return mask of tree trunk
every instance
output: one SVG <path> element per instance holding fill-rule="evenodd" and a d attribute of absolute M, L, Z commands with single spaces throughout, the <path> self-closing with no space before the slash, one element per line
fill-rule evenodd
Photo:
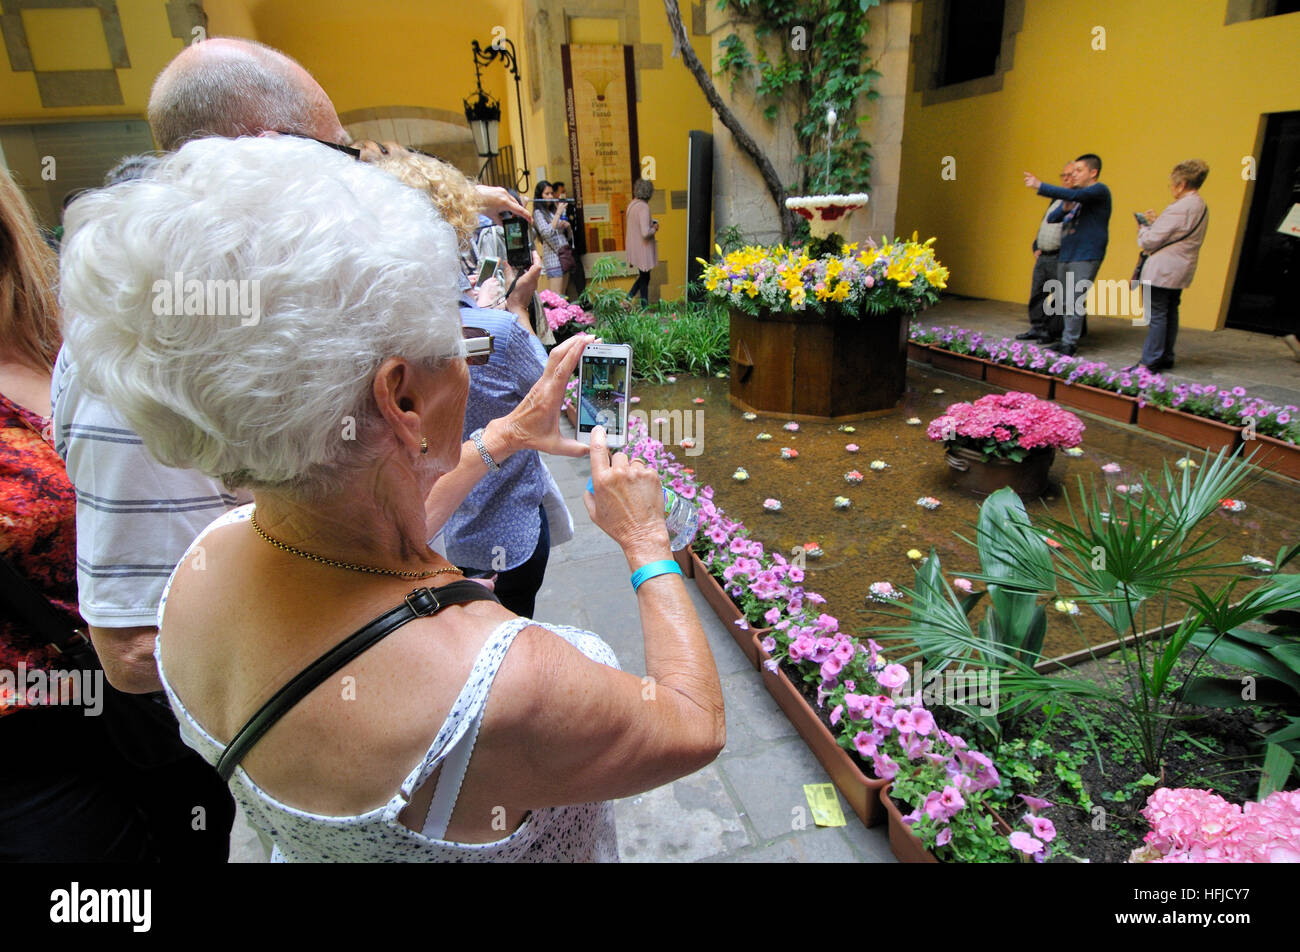
<path fill-rule="evenodd" d="M 785 207 L 786 191 L 774 166 L 719 95 L 708 72 L 694 52 L 687 36 L 677 0 L 664 0 L 668 22 L 684 62 L 722 123 L 732 134 L 737 144 L 755 163 L 776 206 L 780 221 L 783 241 L 788 242 L 795 230 L 797 216 Z"/>

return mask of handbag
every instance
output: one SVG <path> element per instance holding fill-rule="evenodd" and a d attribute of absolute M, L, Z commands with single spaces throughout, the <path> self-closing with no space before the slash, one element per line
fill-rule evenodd
<path fill-rule="evenodd" d="M 1189 237 L 1197 231 L 1208 213 L 1207 205 L 1197 222 L 1190 231 L 1176 239 L 1169 241 L 1150 252 L 1141 251 L 1136 265 L 1130 280 L 1131 289 L 1136 287 L 1141 281 L 1141 274 L 1145 264 L 1150 256 Z"/>
<path fill-rule="evenodd" d="M 567 274 L 574 269 L 576 263 L 576 259 L 571 246 L 566 242 L 557 251 L 557 255 L 562 272 Z"/>

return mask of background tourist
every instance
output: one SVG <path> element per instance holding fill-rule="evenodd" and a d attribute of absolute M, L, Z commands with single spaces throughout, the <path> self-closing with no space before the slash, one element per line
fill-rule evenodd
<path fill-rule="evenodd" d="M 1057 278 L 1059 252 L 1061 240 L 1062 223 L 1048 221 L 1049 216 L 1061 206 L 1061 200 L 1053 200 L 1044 213 L 1032 246 L 1035 261 L 1031 279 L 1031 292 L 1028 304 L 1029 331 L 1016 335 L 1017 339 L 1044 342 L 1059 340 L 1063 326 L 1060 307 L 1049 308 L 1055 314 L 1049 314 L 1048 300 L 1052 296 L 1050 283 Z M 1060 176 L 1062 187 L 1072 186 L 1073 163 L 1065 163 Z"/>
<path fill-rule="evenodd" d="M 1076 207 L 1067 209 L 1063 207 L 1048 216 L 1048 221 L 1063 223 L 1057 280 L 1062 283 L 1064 326 L 1057 352 L 1067 356 L 1073 356 L 1086 329 L 1086 295 L 1095 280 L 1108 244 L 1108 227 L 1112 204 L 1111 193 L 1107 186 L 1098 182 L 1103 162 L 1097 155 L 1088 152 L 1077 159 L 1071 187 L 1050 186 L 1028 172 L 1024 177 L 1025 185 L 1050 198 L 1077 203 Z"/>
<path fill-rule="evenodd" d="M 540 181 L 535 188 L 534 203 L 532 218 L 534 227 L 539 237 L 544 273 L 543 287 L 559 294 L 563 292 L 565 281 L 565 271 L 561 258 L 562 249 L 569 247 L 564 233 L 566 225 L 563 221 L 564 206 L 553 203 L 554 195 L 550 182 Z"/>
<path fill-rule="evenodd" d="M 1208 207 L 1198 193 L 1208 174 L 1208 165 L 1202 160 L 1189 160 L 1174 166 L 1168 185 L 1174 201 L 1156 217 L 1153 210 L 1147 210 L 1144 216 L 1147 224 L 1138 224 L 1137 241 L 1140 250 L 1147 255 L 1140 277 L 1149 325 L 1140 363 L 1152 372 L 1171 369 L 1174 365 L 1181 291 L 1191 284 L 1208 227 Z"/>
<path fill-rule="evenodd" d="M 653 195 L 654 187 L 651 181 L 641 178 L 633 186 L 633 199 L 626 211 L 626 228 L 625 243 L 627 264 L 638 270 L 638 277 L 627 294 L 629 299 L 640 296 L 643 306 L 649 304 L 649 284 L 651 272 L 658 262 L 656 235 L 660 224 L 652 218 L 649 201 Z"/>

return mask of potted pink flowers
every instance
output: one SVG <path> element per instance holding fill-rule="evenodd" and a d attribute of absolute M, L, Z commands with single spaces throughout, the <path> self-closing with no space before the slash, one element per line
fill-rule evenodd
<path fill-rule="evenodd" d="M 1258 802 L 1249 802 L 1243 807 L 1229 802 L 1207 790 L 1159 788 L 1152 793 L 1142 811 L 1151 828 L 1144 838 L 1144 846 L 1133 853 L 1130 859 L 1135 862 L 1253 863 L 1300 862 L 1300 791 L 1275 792 Z"/>
<path fill-rule="evenodd" d="M 943 414 L 930 422 L 927 432 L 929 439 L 944 443 L 947 462 L 956 475 L 956 485 L 970 492 L 985 495 L 1007 486 L 1022 496 L 1039 496 L 1046 490 L 1055 450 L 1076 447 L 1081 441 L 1084 425 L 1078 417 L 1053 403 L 1023 392 L 1009 392 L 1002 394 L 990 394 L 971 403 L 963 402 L 950 405 Z"/>
<path fill-rule="evenodd" d="M 570 302 L 560 295 L 550 290 L 542 290 L 538 294 L 548 326 L 554 334 L 557 343 L 561 342 L 580 330 L 594 323 L 596 317 L 578 305 Z"/>

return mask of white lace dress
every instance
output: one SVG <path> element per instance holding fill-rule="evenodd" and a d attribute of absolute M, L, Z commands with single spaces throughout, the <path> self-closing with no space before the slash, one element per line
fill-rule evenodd
<path fill-rule="evenodd" d="M 443 839 L 467 768 L 494 677 L 516 635 L 528 625 L 540 626 L 563 638 L 594 661 L 618 668 L 614 653 L 598 636 L 583 630 L 519 618 L 500 624 L 486 641 L 461 692 L 421 763 L 409 774 L 387 805 L 357 816 L 324 816 L 288 806 L 257 786 L 241 766 L 232 775 L 229 786 L 253 825 L 274 841 L 273 861 L 312 862 L 618 862 L 618 852 L 612 805 L 606 802 L 531 810 L 519 828 L 501 840 L 476 845 Z M 214 766 L 225 748 L 192 717 L 168 681 L 155 643 L 155 657 L 166 693 L 180 723 L 182 739 Z M 424 826 L 419 832 L 403 825 L 397 817 L 413 795 L 439 766 L 443 767 Z M 213 529 L 249 518 L 251 505 L 227 512 L 194 541 L 195 547 Z M 170 579 L 158 609 L 161 630 Z"/>

